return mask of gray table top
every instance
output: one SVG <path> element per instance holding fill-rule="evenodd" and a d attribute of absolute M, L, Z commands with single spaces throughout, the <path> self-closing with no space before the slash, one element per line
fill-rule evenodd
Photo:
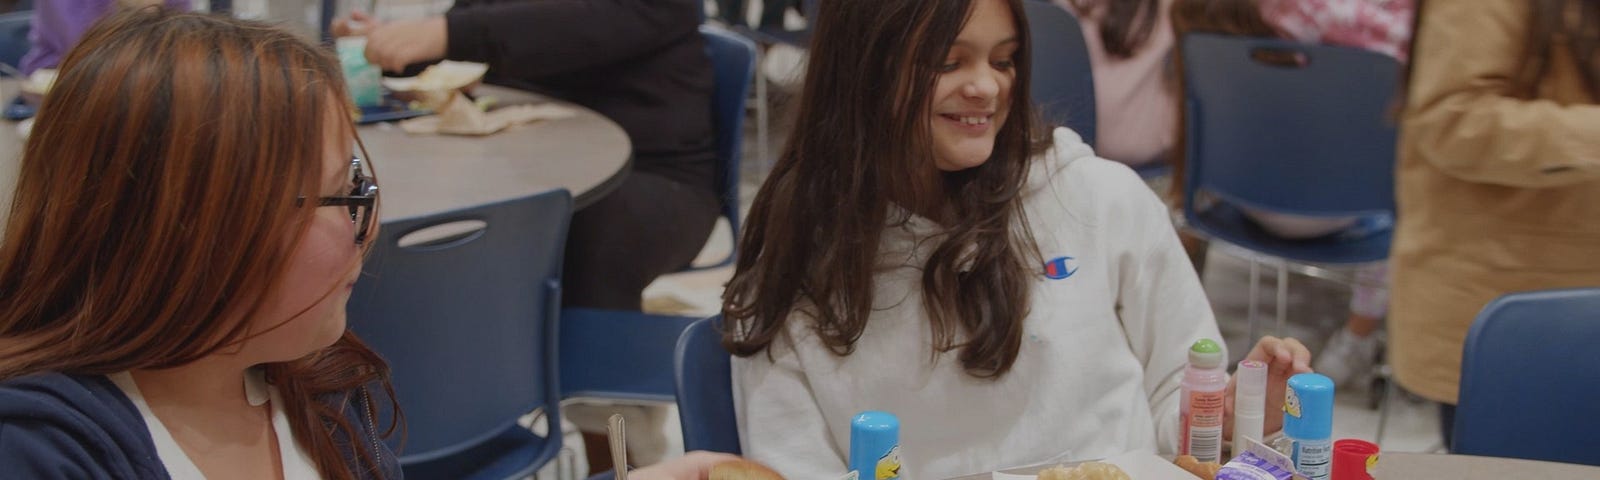
<path fill-rule="evenodd" d="M 1375 480 L 1443 479 L 1460 480 L 1538 479 L 1600 479 L 1600 467 L 1527 460 L 1459 455 L 1408 453 L 1382 453 L 1379 458 L 1374 474 Z"/>
<path fill-rule="evenodd" d="M 1600 467 L 1515 459 L 1458 455 L 1393 452 L 1381 454 L 1374 472 L 1374 480 L 1489 480 L 1522 479 L 1600 479 Z M 952 480 L 988 480 L 992 477 L 987 473 L 960 477 Z M 1032 467 L 1005 471 L 1014 474 L 1030 474 L 1038 471 L 1042 467 Z M 1155 480 L 1177 480 L 1173 479 L 1150 479 Z"/>
<path fill-rule="evenodd" d="M 498 105 L 555 102 L 578 110 L 576 117 L 517 126 L 488 137 L 468 137 L 407 134 L 392 124 L 365 125 L 358 130 L 375 166 L 383 194 L 381 218 L 386 221 L 447 211 L 521 196 L 555 188 L 565 188 L 574 195 L 576 207 L 585 206 L 614 189 L 626 175 L 632 153 L 629 138 L 617 124 L 590 109 L 527 92 L 487 85 L 478 88 L 476 95 L 497 97 Z M 18 133 L 14 122 L 0 122 L 0 194 L 0 213 L 9 205 L 24 140 Z M 0 95 L 9 100 L 17 91 L 17 81 L 0 80 Z"/>
<path fill-rule="evenodd" d="M 483 204 L 556 188 L 565 188 L 573 195 L 577 208 L 588 204 L 614 189 L 628 171 L 632 150 L 628 136 L 617 124 L 592 110 L 527 92 L 487 85 L 477 88 L 476 95 L 496 97 L 499 105 L 553 102 L 578 110 L 578 116 L 517 126 L 485 138 L 441 135 L 409 135 L 392 124 L 366 125 L 358 130 L 377 169 L 383 196 L 382 219 L 392 220 Z"/>

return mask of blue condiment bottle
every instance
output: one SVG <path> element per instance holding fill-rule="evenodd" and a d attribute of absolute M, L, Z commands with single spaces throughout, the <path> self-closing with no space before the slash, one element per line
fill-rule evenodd
<path fill-rule="evenodd" d="M 878 411 L 865 411 L 854 417 L 851 427 L 849 459 L 849 468 L 858 474 L 860 480 L 898 480 L 900 476 L 900 456 L 899 437 L 900 423 L 897 417 L 890 413 Z"/>

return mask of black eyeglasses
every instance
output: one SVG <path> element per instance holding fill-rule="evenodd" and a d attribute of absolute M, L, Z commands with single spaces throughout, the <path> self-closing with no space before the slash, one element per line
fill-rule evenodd
<path fill-rule="evenodd" d="M 354 240 L 357 245 L 363 244 L 375 220 L 373 214 L 379 189 L 373 177 L 363 174 L 363 160 L 359 157 L 352 157 L 351 162 L 352 179 L 351 189 L 346 196 L 324 196 L 318 198 L 317 206 L 344 206 L 348 208 L 352 222 L 358 227 Z M 300 201 L 304 200 L 303 196 Z"/>

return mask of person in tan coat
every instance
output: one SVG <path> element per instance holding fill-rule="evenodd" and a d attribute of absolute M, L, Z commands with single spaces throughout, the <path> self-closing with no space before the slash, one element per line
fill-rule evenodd
<path fill-rule="evenodd" d="M 1600 285 L 1600 105 L 1600 56 L 1595 55 L 1600 25 L 1600 0 L 1434 0 L 1421 7 L 1408 94 L 1401 120 L 1397 177 L 1399 216 L 1392 256 L 1391 360 L 1399 385 L 1440 404 L 1447 447 L 1457 398 L 1464 338 L 1479 311 L 1495 297 L 1518 291 Z"/>

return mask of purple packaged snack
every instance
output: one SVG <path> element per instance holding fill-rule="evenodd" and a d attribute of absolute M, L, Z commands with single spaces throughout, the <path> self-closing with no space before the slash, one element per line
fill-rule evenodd
<path fill-rule="evenodd" d="M 1291 480 L 1294 475 L 1293 470 L 1276 465 L 1265 459 L 1256 456 L 1249 452 L 1245 452 L 1232 460 L 1221 468 L 1217 473 L 1216 480 Z"/>
<path fill-rule="evenodd" d="M 1296 474 L 1292 460 L 1288 457 L 1252 439 L 1246 439 L 1244 451 L 1231 460 L 1220 469 L 1214 479 L 1219 480 L 1283 480 L 1304 479 L 1304 477 Z"/>

